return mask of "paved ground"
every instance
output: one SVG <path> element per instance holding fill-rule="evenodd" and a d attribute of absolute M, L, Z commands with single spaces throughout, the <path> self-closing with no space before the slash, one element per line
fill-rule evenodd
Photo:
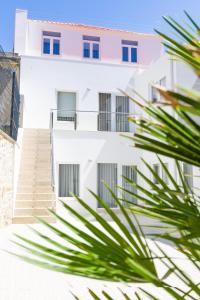
<path fill-rule="evenodd" d="M 80 277 L 76 277 L 53 272 L 52 271 L 44 270 L 21 261 L 7 253 L 3 251 L 0 251 L 0 300 L 70 300 L 74 299 L 70 292 L 71 291 L 79 296 L 81 300 L 92 300 L 88 294 L 87 289 L 89 287 L 95 291 L 100 295 L 103 289 L 110 292 L 114 300 L 124 300 L 124 299 L 119 292 L 118 287 L 127 292 L 131 299 L 135 300 L 134 293 L 136 286 L 129 287 L 121 284 L 111 284 L 94 280 L 90 280 Z M 13 233 L 19 233 L 29 238 L 32 233 L 23 225 L 13 225 L 0 230 L 0 249 L 10 250 L 16 252 L 17 250 L 16 246 L 8 240 L 13 239 Z M 164 249 L 173 256 L 177 256 L 177 253 L 168 245 L 163 245 Z M 171 299 L 161 295 L 161 291 L 157 292 L 157 298 L 160 295 L 160 299 Z M 162 266 L 157 266 L 161 276 L 164 272 Z M 34 227 L 41 229 L 41 225 L 34 225 Z M 171 281 L 175 284 L 174 277 Z M 106 299 L 102 296 L 101 296 L 102 300 Z M 183 262 L 182 257 L 181 259 L 181 265 Z M 194 275 L 198 277 L 199 273 Z M 152 286 L 148 287 L 152 290 Z M 184 260 L 184 267 L 186 263 Z M 144 300 L 145 296 L 141 299 Z"/>
<path fill-rule="evenodd" d="M 122 299 L 120 298 L 117 286 L 121 285 L 102 283 L 99 281 L 95 281 L 82 278 L 57 273 L 41 269 L 23 262 L 1 250 L 0 253 L 0 300 L 74 300 L 70 292 L 71 291 L 79 295 L 81 300 L 87 300 L 91 299 L 87 292 L 87 287 L 91 288 L 100 293 L 101 290 L 106 288 L 109 284 L 109 290 L 112 290 L 113 299 Z M 13 239 L 13 232 L 22 234 L 26 236 L 31 234 L 24 225 L 13 225 L 4 229 L 0 229 L 0 249 L 12 250 L 16 252 L 17 250 L 16 246 L 8 240 Z M 120 286 L 126 291 L 130 290 L 128 287 Z M 38 228 L 39 224 L 34 226 Z"/>

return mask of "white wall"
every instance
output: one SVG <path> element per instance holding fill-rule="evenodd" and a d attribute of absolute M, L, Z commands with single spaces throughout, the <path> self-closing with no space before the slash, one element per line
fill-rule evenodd
<path fill-rule="evenodd" d="M 118 88 L 126 90 L 129 82 L 137 69 L 137 67 L 122 66 L 100 63 L 80 62 L 69 60 L 65 60 L 41 58 L 22 56 L 21 59 L 21 85 L 20 92 L 24 97 L 24 115 L 23 126 L 26 128 L 49 128 L 50 110 L 57 108 L 57 92 L 62 91 L 77 92 L 77 110 L 94 111 L 98 111 L 98 92 L 119 93 Z"/>
<path fill-rule="evenodd" d="M 100 60 L 107 62 L 112 62 L 120 64 L 128 64 L 126 63 L 122 63 L 122 47 L 121 40 L 130 40 L 138 42 L 138 64 L 143 65 L 148 65 L 159 57 L 163 51 L 162 40 L 159 36 L 153 34 L 149 34 L 124 31 L 122 30 L 109 29 L 87 25 L 64 23 L 28 19 L 28 11 L 18 10 L 16 11 L 15 34 L 15 51 L 20 54 L 25 54 L 31 56 L 42 56 L 42 31 L 52 31 L 61 33 L 61 40 L 60 44 L 61 48 L 60 58 L 68 58 L 82 60 L 83 52 L 83 41 L 82 36 L 85 35 L 96 36 L 100 37 Z"/>
<path fill-rule="evenodd" d="M 59 164 L 68 163 L 80 164 L 80 196 L 89 204 L 94 208 L 97 208 L 97 203 L 87 191 L 87 187 L 97 193 L 97 163 L 118 163 L 118 184 L 121 184 L 121 171 L 122 165 L 138 165 L 141 156 L 141 152 L 131 147 L 133 143 L 129 140 L 122 137 L 118 133 L 106 132 L 73 132 L 57 130 L 54 133 L 54 149 L 55 165 L 56 193 L 58 193 L 58 168 Z M 76 200 L 72 200 L 71 204 L 77 206 Z"/>

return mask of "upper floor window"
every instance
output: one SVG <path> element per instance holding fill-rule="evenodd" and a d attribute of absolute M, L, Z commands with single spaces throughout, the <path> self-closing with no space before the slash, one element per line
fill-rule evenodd
<path fill-rule="evenodd" d="M 137 63 L 138 62 L 137 51 L 138 42 L 136 41 L 134 41 L 122 40 L 122 61 L 125 62 Z"/>
<path fill-rule="evenodd" d="M 100 37 L 92 36 L 88 36 L 84 35 L 83 38 L 83 56 L 84 58 L 88 58 L 99 59 L 100 57 Z"/>
<path fill-rule="evenodd" d="M 49 54 L 56 55 L 60 55 L 60 41 L 61 33 L 57 32 L 55 32 L 43 31 L 43 54 Z"/>
<path fill-rule="evenodd" d="M 153 103 L 158 102 L 162 100 L 163 100 L 158 91 L 159 90 L 155 89 L 157 88 L 151 85 L 151 99 Z M 158 81 L 154 83 L 157 84 L 161 86 L 162 87 L 166 87 L 166 85 L 167 79 L 166 76 L 163 77 Z"/>

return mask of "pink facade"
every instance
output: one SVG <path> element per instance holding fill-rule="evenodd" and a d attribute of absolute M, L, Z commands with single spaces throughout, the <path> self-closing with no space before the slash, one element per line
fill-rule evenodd
<path fill-rule="evenodd" d="M 105 28 L 75 24 L 62 23 L 36 20 L 31 20 L 27 18 L 27 12 L 22 10 L 17 10 L 15 23 L 15 52 L 16 52 L 22 55 L 39 56 L 43 55 L 42 50 L 42 31 L 49 31 L 61 33 L 60 44 L 60 54 L 59 59 L 74 59 L 83 60 L 83 35 L 96 36 L 100 38 L 100 58 L 98 61 L 114 63 L 130 64 L 131 63 L 122 62 L 122 40 L 134 41 L 138 42 L 137 51 L 138 58 L 136 63 L 139 65 L 148 65 L 159 58 L 163 50 L 160 37 L 152 34 L 145 34 Z"/>

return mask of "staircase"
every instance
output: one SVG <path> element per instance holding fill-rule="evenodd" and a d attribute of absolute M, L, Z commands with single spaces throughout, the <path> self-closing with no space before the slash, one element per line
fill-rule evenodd
<path fill-rule="evenodd" d="M 23 141 L 21 153 L 21 160 L 18 181 L 13 221 L 14 224 L 29 224 L 39 222 L 33 217 L 36 216 L 41 217 L 49 222 L 54 222 L 54 219 L 47 210 L 49 208 L 55 208 L 55 195 L 52 188 L 51 181 L 51 153 L 50 134 L 50 130 L 46 129 L 24 129 L 23 137 Z"/>

